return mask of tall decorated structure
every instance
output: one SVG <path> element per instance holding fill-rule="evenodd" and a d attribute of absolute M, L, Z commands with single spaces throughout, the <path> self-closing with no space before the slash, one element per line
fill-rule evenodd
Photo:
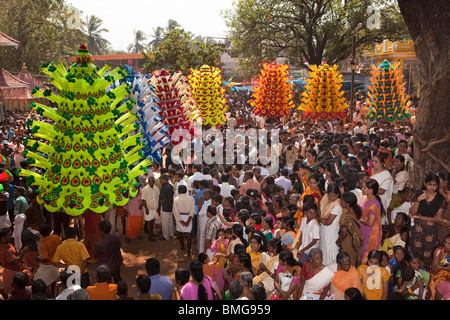
<path fill-rule="evenodd" d="M 190 86 L 189 89 L 191 100 L 191 105 L 194 113 L 198 119 L 201 119 L 202 125 L 209 125 L 214 126 L 224 124 L 226 121 L 227 101 L 224 95 L 225 89 L 222 85 L 222 76 L 221 69 L 213 66 L 212 67 L 205 64 L 198 69 L 191 69 L 188 78 Z"/>
<path fill-rule="evenodd" d="M 145 146 L 141 141 L 142 134 L 133 134 L 138 128 L 136 115 L 131 112 L 134 101 L 130 99 L 125 103 L 121 103 L 130 92 L 129 86 L 125 83 L 110 90 L 111 84 L 127 75 L 121 67 L 112 70 L 106 65 L 100 70 L 93 64 L 87 47 L 83 45 L 78 49 L 76 62 L 66 70 L 62 63 L 53 64 L 44 63 L 39 70 L 53 78 L 49 81 L 60 90 L 59 96 L 48 90 L 34 89 L 33 96 L 46 98 L 58 106 L 56 110 L 39 103 L 32 103 L 31 107 L 40 115 L 48 118 L 49 122 L 29 120 L 27 124 L 35 138 L 44 139 L 45 143 L 31 138 L 23 142 L 26 147 L 24 155 L 31 166 L 42 169 L 42 174 L 21 169 L 18 175 L 28 177 L 27 184 L 39 186 L 38 202 L 42 203 L 50 213 L 62 209 L 68 214 L 77 216 L 89 209 L 97 213 L 105 212 L 113 205 L 122 206 L 138 193 L 138 185 L 135 178 L 144 173 L 152 162 L 144 158 L 141 151 Z M 122 140 L 123 135 L 128 135 L 126 139 Z"/>
<path fill-rule="evenodd" d="M 346 103 L 345 92 L 342 88 L 342 83 L 343 77 L 338 70 L 338 65 L 331 66 L 327 64 L 318 65 L 312 65 L 310 67 L 311 71 L 309 72 L 310 78 L 306 79 L 307 84 L 305 86 L 306 90 L 302 94 L 301 104 L 299 106 L 299 110 L 303 111 L 303 116 L 305 119 L 320 120 L 336 119 L 338 118 L 343 119 L 347 118 L 344 111 L 350 106 Z"/>
<path fill-rule="evenodd" d="M 289 74 L 288 65 L 273 63 L 263 63 L 263 67 L 260 71 L 258 78 L 258 85 L 254 89 L 253 98 L 250 103 L 254 108 L 252 112 L 263 117 L 267 116 L 271 118 L 280 118 L 290 115 L 290 108 L 294 108 L 293 97 L 293 87 L 292 83 L 288 82 L 289 78 Z"/>
<path fill-rule="evenodd" d="M 382 120 L 390 122 L 401 121 L 410 117 L 408 109 L 412 103 L 409 99 L 409 96 L 404 92 L 406 91 L 405 87 L 406 83 L 403 79 L 403 74 L 400 67 L 400 62 L 391 63 L 385 59 L 379 66 L 371 65 L 371 73 L 372 77 L 370 78 L 371 84 L 368 88 L 366 108 L 368 108 L 368 113 L 367 118 L 371 121 L 376 121 L 378 122 Z"/>
<path fill-rule="evenodd" d="M 168 127 L 171 139 L 171 143 L 175 145 L 179 143 L 181 139 L 180 137 L 172 138 L 175 136 L 173 132 L 180 132 L 184 130 L 193 132 L 193 123 L 197 116 L 194 112 L 193 106 L 189 102 L 188 90 L 189 84 L 186 77 L 184 77 L 181 71 L 170 74 L 171 73 L 164 69 L 154 73 L 149 81 L 158 100 L 157 103 L 160 109 L 160 115 L 164 124 Z"/>

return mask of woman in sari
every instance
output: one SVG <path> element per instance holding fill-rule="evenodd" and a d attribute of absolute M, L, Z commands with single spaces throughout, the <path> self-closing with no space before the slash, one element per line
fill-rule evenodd
<path fill-rule="evenodd" d="M 412 199 L 410 211 L 411 225 L 409 229 L 409 238 L 407 246 L 408 251 L 414 251 L 421 256 L 425 268 L 429 268 L 432 261 L 433 252 L 437 244 L 438 228 L 438 224 L 441 220 L 445 204 L 445 198 L 438 192 L 439 178 L 436 174 L 428 174 L 425 178 L 423 189 L 417 192 Z"/>
<path fill-rule="evenodd" d="M 275 273 L 274 284 L 274 290 L 268 299 L 271 300 L 298 300 L 298 289 L 300 282 L 301 273 L 302 269 L 300 265 L 294 257 L 291 251 L 284 250 L 279 253 L 279 263 Z"/>
<path fill-rule="evenodd" d="M 319 206 L 323 193 L 324 179 L 319 174 L 315 173 L 312 174 L 308 176 L 308 185 L 302 195 L 302 200 L 303 202 L 305 196 L 308 195 L 312 195 L 317 205 Z"/>
<path fill-rule="evenodd" d="M 342 208 L 340 205 L 340 192 L 338 184 L 329 184 L 327 190 L 327 192 L 322 199 L 320 203 L 320 235 L 319 248 L 322 252 L 323 256 L 323 263 L 327 265 L 335 261 L 336 257 L 339 252 L 339 248 L 336 242 L 338 238 L 339 224 L 340 217 L 342 213 Z"/>
<path fill-rule="evenodd" d="M 361 257 L 361 247 L 364 239 L 361 233 L 359 221 L 362 214 L 361 208 L 357 204 L 357 198 L 355 194 L 351 192 L 345 192 L 341 197 L 341 206 L 343 210 L 339 223 L 339 236 L 336 243 L 340 248 L 341 252 L 345 252 L 349 255 L 352 266 L 357 267 L 360 265 Z"/>
<path fill-rule="evenodd" d="M 385 163 L 387 155 L 384 153 L 379 153 L 374 156 L 372 167 L 372 176 L 369 178 L 376 180 L 378 184 L 378 190 L 377 195 L 379 196 L 381 204 L 386 213 L 391 201 L 393 192 L 394 180 L 391 174 L 385 167 Z M 382 215 L 383 224 L 388 224 L 387 217 L 388 216 Z"/>
<path fill-rule="evenodd" d="M 295 226 L 295 221 L 293 217 L 289 216 L 285 216 L 282 218 L 281 227 L 282 231 L 281 236 L 281 240 L 283 248 L 283 250 L 290 250 L 292 251 L 294 247 L 294 243 L 296 235 Z"/>
<path fill-rule="evenodd" d="M 330 269 L 334 270 L 335 276 L 331 283 L 330 289 L 330 293 L 334 295 L 334 300 L 345 300 L 345 291 L 350 288 L 357 288 L 362 294 L 362 290 L 361 281 L 357 269 L 351 263 L 351 256 L 344 251 L 341 251 L 336 258 L 336 262 L 329 265 Z"/>
<path fill-rule="evenodd" d="M 259 274 L 259 265 L 265 262 L 269 257 L 266 251 L 266 245 L 265 236 L 255 231 L 250 238 L 249 245 L 245 251 L 250 255 L 251 259 L 252 269 L 254 275 Z"/>
<path fill-rule="evenodd" d="M 363 185 L 362 191 L 365 199 L 361 202 L 360 206 L 362 210 L 362 215 L 360 221 L 359 219 L 361 233 L 364 238 L 361 249 L 361 264 L 366 264 L 368 253 L 373 250 L 378 250 L 381 242 L 382 234 L 381 216 L 382 212 L 381 200 L 377 194 L 379 187 L 378 182 L 373 179 L 368 179 Z"/>
<path fill-rule="evenodd" d="M 312 169 L 308 167 L 304 164 L 298 160 L 294 163 L 293 168 L 294 178 L 293 185 L 297 181 L 301 183 L 300 192 L 302 195 L 309 185 L 308 184 L 308 178 L 312 171 Z"/>
<path fill-rule="evenodd" d="M 329 296 L 329 291 L 331 282 L 335 276 L 333 271 L 328 267 L 323 264 L 323 256 L 321 250 L 317 248 L 312 248 L 308 256 L 308 260 L 302 266 L 301 279 L 300 283 L 299 294 L 301 295 L 300 300 L 310 300 L 308 299 L 317 300 L 315 299 L 322 300 Z"/>
<path fill-rule="evenodd" d="M 450 234 L 448 234 L 444 241 L 443 246 L 437 247 L 434 251 L 432 263 L 431 268 L 431 280 L 429 286 L 430 294 L 431 292 L 430 300 L 442 300 L 442 295 L 439 291 L 439 286 L 445 281 L 450 281 Z"/>
<path fill-rule="evenodd" d="M 274 289 L 274 284 L 275 272 L 278 266 L 279 262 L 279 254 L 282 250 L 281 241 L 277 238 L 272 238 L 268 243 L 268 251 L 270 258 L 263 263 L 260 263 L 259 268 L 261 273 L 253 278 L 253 284 L 259 284 L 263 286 L 265 290 L 267 297 Z"/>

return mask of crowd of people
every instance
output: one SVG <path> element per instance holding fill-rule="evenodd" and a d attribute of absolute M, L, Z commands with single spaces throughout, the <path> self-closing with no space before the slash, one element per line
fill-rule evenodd
<path fill-rule="evenodd" d="M 234 141 L 232 151 L 236 158 L 239 150 L 246 150 L 241 162 L 208 164 L 196 160 L 196 148 L 203 148 L 210 142 L 203 140 L 193 146 L 186 163 L 175 162 L 168 147 L 162 164 L 154 164 L 145 175 L 139 176 L 140 191 L 126 206 L 114 208 L 101 215 L 88 211 L 80 217 L 70 217 L 63 212 L 49 213 L 36 200 L 38 193 L 16 174 L 19 168 L 29 167 L 23 155 L 22 140 L 30 134 L 25 125 L 27 115 L 10 114 L 1 130 L 3 138 L 1 170 L 12 174 L 2 181 L 3 191 L 0 195 L 0 261 L 3 271 L 1 296 L 6 300 L 54 299 L 62 300 L 376 300 L 445 300 L 450 298 L 450 189 L 448 172 L 428 173 L 419 189 L 413 187 L 414 143 L 411 133 L 412 124 L 368 123 L 358 109 L 350 125 L 338 120 L 307 122 L 296 113 L 288 119 L 270 119 L 252 114 L 247 92 L 226 93 L 229 104 L 227 123 L 217 128 L 224 133 L 226 129 L 279 129 L 279 141 L 269 138 L 261 140 L 279 159 L 279 169 L 272 173 L 270 165 L 250 161 L 251 145 Z M 159 257 L 149 258 L 145 264 L 146 275 L 136 275 L 137 296 L 127 295 L 128 284 L 121 278 L 120 271 L 123 266 L 120 235 L 115 231 L 117 218 L 126 220 L 125 242 L 145 234 L 151 245 L 177 237 L 177 250 L 184 253 L 189 262 L 189 268 L 178 268 L 172 278 L 161 275 Z M 89 278 L 86 268 L 91 261 L 98 261 L 96 282 Z M 223 138 L 213 142 L 227 146 Z"/>

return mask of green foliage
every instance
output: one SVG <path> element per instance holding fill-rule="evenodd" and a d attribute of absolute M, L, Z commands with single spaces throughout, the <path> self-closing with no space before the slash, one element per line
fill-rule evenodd
<path fill-rule="evenodd" d="M 78 46 L 87 40 L 86 39 L 81 29 L 69 28 L 67 22 L 69 17 L 73 17 L 74 13 L 73 9 L 62 1 L 52 0 L 0 0 L 0 31 L 19 41 L 20 44 L 18 48 L 9 47 L 3 48 L 0 51 L 3 67 L 9 70 L 20 70 L 24 61 L 29 70 L 34 73 L 38 73 L 40 65 L 48 61 L 59 61 L 66 62 L 68 56 L 72 55 Z"/>
<path fill-rule="evenodd" d="M 247 75 L 254 76 L 258 74 L 262 62 L 271 62 L 278 58 L 286 58 L 292 67 L 306 67 L 310 65 L 325 62 L 332 65 L 348 58 L 351 54 L 353 31 L 358 24 L 362 23 L 362 29 L 359 31 L 356 44 L 358 48 L 371 46 L 376 42 L 381 42 L 385 39 L 395 41 L 409 38 L 409 34 L 397 6 L 396 2 L 377 0 L 319 0 L 315 1 L 301 0 L 241 0 L 235 2 L 233 9 L 224 11 L 223 15 L 229 31 L 229 36 L 233 46 L 229 53 L 233 56 L 240 59 L 243 70 Z M 370 6 L 380 9 L 381 29 L 369 29 L 366 24 L 369 17 L 367 11 Z M 346 28 L 347 21 L 353 28 Z"/>
<path fill-rule="evenodd" d="M 205 64 L 212 66 L 221 67 L 221 63 L 218 62 L 218 58 L 223 50 L 221 46 L 208 42 L 204 42 L 200 40 L 193 40 L 191 34 L 181 29 L 176 28 L 169 31 L 165 34 L 165 40 L 161 41 L 158 47 L 149 49 L 144 55 L 146 60 L 144 66 L 144 70 L 149 73 L 161 69 L 165 69 L 173 72 L 181 70 L 186 76 L 191 68 L 197 68 Z"/>

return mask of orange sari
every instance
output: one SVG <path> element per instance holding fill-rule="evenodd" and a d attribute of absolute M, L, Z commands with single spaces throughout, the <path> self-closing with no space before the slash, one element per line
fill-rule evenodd
<path fill-rule="evenodd" d="M 435 274 L 431 273 L 431 279 L 429 285 L 429 289 L 431 294 L 430 299 L 431 300 L 435 300 L 436 292 L 439 285 L 444 281 L 449 281 L 450 279 L 450 272 L 441 269 L 440 271 Z M 444 258 L 445 260 L 445 250 L 442 246 L 440 249 L 439 247 L 439 252 L 440 258 Z"/>
<path fill-rule="evenodd" d="M 319 190 L 311 190 L 309 186 L 308 186 L 302 195 L 302 201 L 303 201 L 305 196 L 308 195 L 312 195 L 314 198 L 314 200 L 318 207 L 320 207 L 320 203 L 322 196 Z"/>
<path fill-rule="evenodd" d="M 340 270 L 335 272 L 335 276 L 331 284 L 331 290 L 335 295 L 335 300 L 345 300 L 345 290 L 352 287 L 359 289 L 362 293 L 361 281 L 358 274 L 357 269 L 353 266 L 351 266 L 349 271 Z"/>

